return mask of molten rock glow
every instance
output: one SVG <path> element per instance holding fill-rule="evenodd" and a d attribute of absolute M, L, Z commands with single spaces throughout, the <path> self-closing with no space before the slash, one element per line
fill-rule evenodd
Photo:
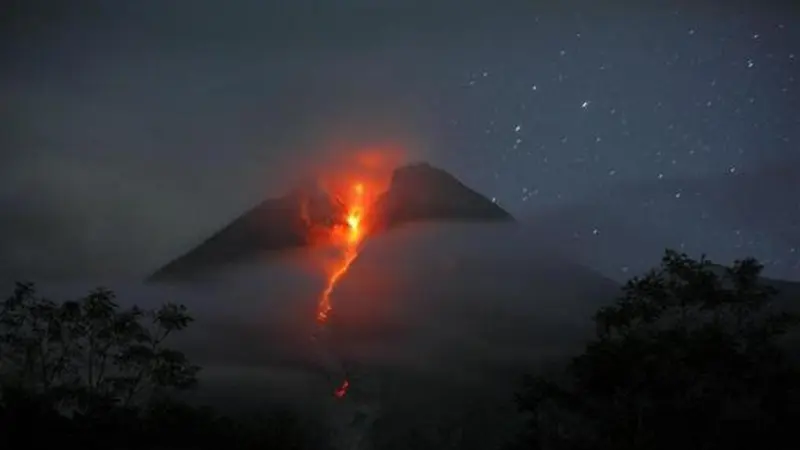
<path fill-rule="evenodd" d="M 352 263 L 358 256 L 359 245 L 362 241 L 365 235 L 363 224 L 366 203 L 364 194 L 365 189 L 363 184 L 359 183 L 354 185 L 348 199 L 345 200 L 346 210 L 346 215 L 344 219 L 344 224 L 335 226 L 332 231 L 332 241 L 341 251 L 341 258 L 337 263 L 336 267 L 329 277 L 318 304 L 317 320 L 320 325 L 327 323 L 332 306 L 330 298 L 338 282 L 347 271 Z M 335 397 L 340 398 L 345 396 L 350 383 L 346 378 L 341 385 L 334 393 Z"/>
<path fill-rule="evenodd" d="M 364 190 L 364 184 L 354 184 L 350 197 L 346 203 L 347 209 L 344 226 L 336 225 L 332 231 L 332 242 L 341 249 L 341 257 L 335 269 L 329 277 L 325 288 L 319 301 L 317 317 L 318 322 L 322 323 L 326 322 L 332 308 L 330 298 L 335 287 L 341 277 L 345 274 L 352 263 L 358 255 L 358 248 L 364 236 L 363 219 L 365 211 Z"/>

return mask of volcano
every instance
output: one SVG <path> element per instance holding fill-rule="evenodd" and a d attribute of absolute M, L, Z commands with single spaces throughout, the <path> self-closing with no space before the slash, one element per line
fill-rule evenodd
<path fill-rule="evenodd" d="M 394 171 L 389 189 L 377 199 L 373 208 L 373 227 L 377 230 L 391 228 L 407 222 L 436 220 L 441 221 L 514 221 L 513 217 L 498 205 L 465 185 L 445 171 L 424 162 L 399 168 Z"/>
<path fill-rule="evenodd" d="M 284 196 L 265 200 L 236 219 L 196 247 L 165 265 L 150 276 L 147 281 L 168 281 L 192 278 L 205 272 L 265 255 L 272 255 L 325 242 L 333 227 L 346 221 L 346 207 L 337 195 L 310 184 L 293 190 Z M 410 222 L 431 221 L 482 222 L 498 221 L 513 222 L 514 218 L 497 204 L 464 184 L 448 172 L 423 162 L 400 167 L 393 171 L 389 186 L 369 208 L 367 228 L 370 234 L 382 232 Z"/>

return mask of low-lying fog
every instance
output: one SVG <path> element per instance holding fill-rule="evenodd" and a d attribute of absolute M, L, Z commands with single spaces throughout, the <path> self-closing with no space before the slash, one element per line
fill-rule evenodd
<path fill-rule="evenodd" d="M 417 435 L 415 447 L 440 446 L 446 441 L 459 448 L 490 448 L 514 429 L 513 395 L 522 372 L 573 353 L 592 330 L 590 316 L 597 307 L 613 300 L 619 289 L 615 283 L 558 255 L 522 224 L 438 224 L 408 226 L 368 240 L 332 296 L 333 309 L 327 331 L 316 341 L 311 338 L 316 329 L 315 310 L 325 282 L 325 268 L 336 255 L 326 250 L 302 251 L 261 264 L 241 266 L 187 285 L 112 285 L 120 304 L 153 307 L 167 300 L 187 305 L 196 321 L 172 342 L 203 367 L 198 395 L 203 402 L 252 407 L 278 398 L 311 408 L 320 407 L 346 418 L 359 407 L 371 425 L 371 439 L 375 448 L 408 448 L 408 436 Z M 39 287 L 52 298 L 73 298 L 94 286 L 77 284 Z M 342 366 L 348 367 L 351 387 L 343 405 L 336 405 L 331 393 L 343 378 Z"/>

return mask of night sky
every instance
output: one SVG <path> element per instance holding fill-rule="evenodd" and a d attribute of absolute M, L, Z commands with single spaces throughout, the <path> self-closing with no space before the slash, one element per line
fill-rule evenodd
<path fill-rule="evenodd" d="M 21 0 L 3 14 L 0 38 L 0 272 L 13 276 L 39 277 L 140 275 L 191 247 L 263 198 L 289 190 L 303 168 L 358 149 L 400 149 L 407 160 L 427 160 L 447 170 L 522 218 L 563 234 L 575 249 L 584 247 L 606 272 L 637 270 L 661 256 L 652 249 L 668 245 L 725 260 L 752 254 L 767 263 L 769 275 L 800 280 L 800 25 L 800 12 L 788 2 L 550 1 L 405 0 L 275 1 L 146 0 L 126 2 Z"/>

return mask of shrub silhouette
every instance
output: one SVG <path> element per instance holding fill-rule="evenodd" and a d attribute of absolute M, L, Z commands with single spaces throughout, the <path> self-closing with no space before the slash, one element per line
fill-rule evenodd
<path fill-rule="evenodd" d="M 59 304 L 36 295 L 33 283 L 18 283 L 13 295 L 4 302 L 0 311 L 0 350 L 3 363 L 0 369 L 0 379 L 5 392 L 18 391 L 33 395 L 53 408 L 69 414 L 92 414 L 114 406 L 125 407 L 140 406 L 174 389 L 185 389 L 194 385 L 199 367 L 192 365 L 181 352 L 164 347 L 164 341 L 170 334 L 186 327 L 192 320 L 182 305 L 166 304 L 157 310 L 147 311 L 135 307 L 120 311 L 111 291 L 99 288 L 78 301 L 70 301 Z"/>
<path fill-rule="evenodd" d="M 800 373 L 785 352 L 781 338 L 798 324 L 798 316 L 773 310 L 772 300 L 777 292 L 760 281 L 761 265 L 754 259 L 739 260 L 732 267 L 722 268 L 703 258 L 697 261 L 668 249 L 659 268 L 628 282 L 617 304 L 600 309 L 594 317 L 598 336 L 567 366 L 563 379 L 529 376 L 518 398 L 520 409 L 529 414 L 529 426 L 520 443 L 526 448 L 611 449 L 746 448 L 753 447 L 792 448 L 793 429 L 800 417 Z"/>
<path fill-rule="evenodd" d="M 167 303 L 154 311 L 135 308 L 120 310 L 111 291 L 99 288 L 79 300 L 59 304 L 37 295 L 33 283 L 18 283 L 14 292 L 0 307 L 0 448 L 46 448 L 53 445 L 74 445 L 86 449 L 126 449 L 279 448 L 324 448 L 320 434 L 312 435 L 311 430 L 289 411 L 280 410 L 265 417 L 230 418 L 218 414 L 210 408 L 199 408 L 177 401 L 172 394 L 195 386 L 199 367 L 191 364 L 183 354 L 164 345 L 170 335 L 187 327 L 192 320 L 184 306 Z"/>

